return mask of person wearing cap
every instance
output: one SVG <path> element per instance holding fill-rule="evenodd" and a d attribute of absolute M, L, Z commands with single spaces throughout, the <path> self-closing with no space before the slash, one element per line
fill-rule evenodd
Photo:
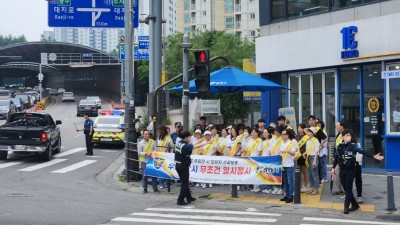
<path fill-rule="evenodd" d="M 229 137 L 231 133 L 231 130 L 233 126 L 232 124 L 231 124 L 227 126 L 226 130 L 228 134 Z"/>
<path fill-rule="evenodd" d="M 190 156 L 193 150 L 193 146 L 190 142 L 190 133 L 187 131 L 182 132 L 180 137 L 181 139 L 175 146 L 174 151 L 175 149 L 175 167 L 181 181 L 181 186 L 180 193 L 177 200 L 177 205 L 186 205 L 196 200 L 197 199 L 192 197 L 189 187 L 189 169 L 191 162 Z M 184 201 L 186 197 L 186 202 Z"/>
<path fill-rule="evenodd" d="M 192 137 L 191 135 L 191 144 L 195 145 L 194 146 L 194 149 L 193 154 L 198 155 L 200 155 L 201 151 L 202 150 L 198 147 L 195 147 L 199 144 L 202 143 L 204 139 L 203 140 L 203 136 L 202 133 L 200 129 L 196 129 L 193 135 Z"/>
<path fill-rule="evenodd" d="M 170 135 L 172 140 L 174 144 L 179 142 L 180 137 L 179 139 L 180 134 L 182 130 L 180 129 L 182 129 L 182 125 L 181 122 L 177 122 L 174 124 L 175 130 L 175 132 Z M 179 137 L 178 142 L 177 140 L 177 137 L 178 139 Z"/>
<path fill-rule="evenodd" d="M 306 151 L 303 155 L 306 161 L 307 171 L 309 178 L 310 185 L 310 189 L 305 192 L 314 195 L 319 194 L 318 190 L 319 186 L 318 165 L 319 146 L 319 142 L 316 137 L 317 131 L 315 127 L 311 127 L 306 129 L 306 134 L 311 138 L 307 141 L 306 146 Z"/>
<path fill-rule="evenodd" d="M 327 136 L 320 127 L 317 126 L 317 122 L 318 120 L 314 115 L 310 115 L 308 119 L 309 126 L 311 127 L 315 127 L 317 132 L 315 135 L 319 142 L 319 151 L 321 151 L 324 146 L 324 144 L 328 141 L 328 137 Z"/>
<path fill-rule="evenodd" d="M 198 145 L 195 147 L 200 146 L 201 151 L 201 155 L 207 156 L 211 156 L 216 154 L 217 152 L 217 146 L 215 142 L 211 139 L 211 132 L 207 130 L 204 133 L 204 139 L 203 143 L 200 144 L 202 145 Z M 207 184 L 205 183 L 204 183 L 200 185 L 203 189 L 207 188 Z M 213 186 L 210 182 L 209 187 L 212 188 L 213 188 Z"/>
<path fill-rule="evenodd" d="M 260 118 L 258 121 L 257 126 L 258 124 L 258 129 L 260 132 L 262 134 L 265 128 L 265 119 L 264 118 Z"/>

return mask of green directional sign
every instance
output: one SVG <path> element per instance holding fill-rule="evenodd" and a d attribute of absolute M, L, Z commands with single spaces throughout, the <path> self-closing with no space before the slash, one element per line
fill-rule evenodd
<path fill-rule="evenodd" d="M 71 0 L 58 0 L 58 5 L 61 6 L 71 6 Z"/>
<path fill-rule="evenodd" d="M 115 7 L 123 7 L 124 5 L 124 0 L 113 0 L 112 5 Z M 132 0 L 132 6 L 136 6 L 136 0 Z"/>

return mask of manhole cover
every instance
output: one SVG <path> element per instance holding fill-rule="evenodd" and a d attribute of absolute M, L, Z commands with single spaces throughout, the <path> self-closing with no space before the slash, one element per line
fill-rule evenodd
<path fill-rule="evenodd" d="M 10 197 L 32 197 L 32 196 L 31 194 L 17 193 L 7 193 L 9 194 L 5 194 L 5 196 Z"/>

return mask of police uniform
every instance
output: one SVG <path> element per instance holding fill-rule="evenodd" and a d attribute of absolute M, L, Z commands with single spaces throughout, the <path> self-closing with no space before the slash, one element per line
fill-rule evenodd
<path fill-rule="evenodd" d="M 357 144 L 351 143 L 342 143 L 338 145 L 333 166 L 334 169 L 338 164 L 340 168 L 340 175 L 339 173 L 341 183 L 345 190 L 344 213 L 347 214 L 350 211 L 358 210 L 359 206 L 353 194 L 353 184 L 356 172 L 356 154 L 359 153 L 371 158 L 373 158 L 373 155 L 361 149 Z M 350 202 L 352 206 L 349 210 Z"/>
<path fill-rule="evenodd" d="M 93 135 L 93 121 L 89 118 L 85 120 L 84 125 L 84 130 L 83 130 L 85 135 L 85 139 L 87 151 L 86 155 L 93 155 L 93 145 L 92 141 Z"/>
<path fill-rule="evenodd" d="M 181 182 L 181 188 L 179 196 L 177 202 L 178 205 L 185 205 L 195 200 L 197 200 L 191 196 L 191 195 L 189 187 L 189 168 L 191 163 L 191 159 L 190 156 L 192 153 L 193 149 L 193 145 L 188 143 L 186 143 L 182 138 L 182 140 L 175 144 L 175 157 L 176 169 L 180 178 Z M 187 203 L 183 200 L 186 198 L 187 199 Z"/>

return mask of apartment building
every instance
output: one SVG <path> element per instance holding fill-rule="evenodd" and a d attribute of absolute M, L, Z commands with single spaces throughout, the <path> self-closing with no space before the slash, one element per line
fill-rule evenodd
<path fill-rule="evenodd" d="M 184 0 L 176 2 L 176 31 L 186 33 L 196 31 L 213 30 L 224 31 L 229 34 L 236 35 L 242 38 L 248 38 L 251 40 L 259 35 L 259 0 Z"/>

